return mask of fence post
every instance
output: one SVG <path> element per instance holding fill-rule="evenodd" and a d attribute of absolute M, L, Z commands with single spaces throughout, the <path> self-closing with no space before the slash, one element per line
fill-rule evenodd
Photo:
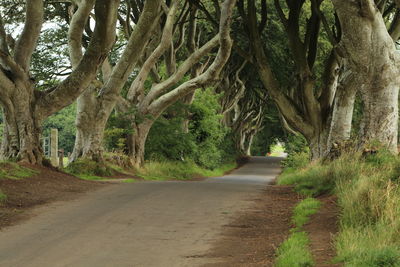
<path fill-rule="evenodd" d="M 51 146 L 50 151 L 50 156 L 51 164 L 56 167 L 60 166 L 59 165 L 58 152 L 58 129 L 51 129 L 51 133 L 50 138 L 51 138 L 50 143 Z"/>

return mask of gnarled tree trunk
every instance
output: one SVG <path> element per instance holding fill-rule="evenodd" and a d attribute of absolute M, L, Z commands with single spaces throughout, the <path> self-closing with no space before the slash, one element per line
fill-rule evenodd
<path fill-rule="evenodd" d="M 76 125 L 77 130 L 74 148 L 70 161 L 74 161 L 81 157 L 90 159 L 99 162 L 103 161 L 103 142 L 104 130 L 110 114 L 114 106 L 113 102 L 104 101 L 99 101 L 95 88 L 92 87 L 87 89 L 82 96 L 78 98 Z"/>
<path fill-rule="evenodd" d="M 125 84 L 152 34 L 152 30 L 158 21 L 161 0 L 146 1 L 146 2 L 134 29 L 130 37 L 127 45 L 116 66 L 113 68 L 107 59 L 103 64 L 102 69 L 103 83 L 105 84 L 98 86 L 102 88 L 89 87 L 78 99 L 76 123 L 77 130 L 74 150 L 69 161 L 74 161 L 80 158 L 87 158 L 99 162 L 103 161 L 103 140 L 106 124 L 115 106 L 122 88 Z M 101 82 L 95 81 L 99 84 Z"/>
<path fill-rule="evenodd" d="M 146 120 L 140 123 L 137 123 L 132 125 L 133 129 L 133 133 L 128 141 L 130 143 L 129 146 L 131 149 L 130 154 L 129 152 L 132 165 L 136 168 L 138 168 L 142 167 L 144 163 L 145 151 L 145 144 L 150 130 L 154 122 L 154 121 L 146 119 Z"/>
<path fill-rule="evenodd" d="M 364 104 L 363 111 L 362 128 L 360 134 L 360 146 L 368 143 L 377 141 L 395 153 L 397 153 L 398 119 L 398 92 L 400 83 L 399 62 L 399 53 L 396 49 L 393 41 L 387 30 L 385 22 L 374 1 L 370 0 L 333 0 L 334 6 L 342 26 L 343 35 L 341 40 L 340 47 L 344 57 L 348 59 L 349 67 L 356 77 L 357 81 L 363 81 L 360 85 L 360 90 Z"/>
<path fill-rule="evenodd" d="M 350 139 L 351 135 L 352 123 L 353 116 L 354 106 L 357 90 L 357 84 L 354 79 L 353 75 L 349 75 L 351 76 L 346 77 L 342 83 L 338 87 L 336 93 L 332 114 L 331 123 L 328 141 L 328 149 L 331 149 L 334 144 L 338 145 Z"/>
<path fill-rule="evenodd" d="M 42 164 L 43 154 L 40 142 L 41 125 L 42 121 L 54 113 L 69 105 L 88 87 L 95 76 L 99 67 L 109 51 L 114 42 L 117 11 L 119 4 L 119 0 L 89 0 L 81 1 L 78 10 L 74 13 L 69 31 L 69 38 L 70 46 L 76 46 L 81 48 L 82 35 L 85 24 L 93 8 L 95 9 L 96 24 L 92 37 L 84 54 L 79 50 L 79 61 L 70 75 L 53 88 L 45 91 L 38 91 L 31 77 L 30 70 L 31 58 L 37 44 L 42 25 L 44 12 L 42 0 L 26 0 L 26 16 L 24 28 L 15 46 L 8 47 L 7 38 L 2 20 L 0 19 L 0 102 L 4 110 L 5 128 L 4 138 L 0 151 L 0 159 L 6 159 L 15 158 L 20 161 L 36 164 Z"/>
<path fill-rule="evenodd" d="M 0 151 L 0 159 L 15 159 L 19 161 L 25 161 L 34 164 L 41 164 L 43 157 L 43 153 L 40 142 L 41 124 L 41 116 L 35 112 L 35 100 L 29 92 L 33 90 L 33 85 L 29 80 L 24 82 L 18 82 L 18 88 L 15 88 L 14 94 L 3 104 L 4 128 L 3 138 Z"/>

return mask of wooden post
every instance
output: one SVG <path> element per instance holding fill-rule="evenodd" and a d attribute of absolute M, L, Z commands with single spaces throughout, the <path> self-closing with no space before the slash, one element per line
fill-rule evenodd
<path fill-rule="evenodd" d="M 59 168 L 62 168 L 60 169 L 64 168 L 64 162 L 63 164 L 64 158 L 64 149 L 60 149 L 62 150 L 59 150 Z"/>
<path fill-rule="evenodd" d="M 59 166 L 58 151 L 58 129 L 51 129 L 50 142 L 50 157 L 51 163 L 54 167 L 58 167 Z"/>

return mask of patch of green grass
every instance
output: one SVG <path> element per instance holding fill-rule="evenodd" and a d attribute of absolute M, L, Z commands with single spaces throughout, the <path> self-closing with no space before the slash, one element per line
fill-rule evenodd
<path fill-rule="evenodd" d="M 93 175 L 77 174 L 76 175 L 77 177 L 82 179 L 85 180 L 95 181 L 104 180 L 107 178 Z"/>
<path fill-rule="evenodd" d="M 277 250 L 276 267 L 295 267 L 314 266 L 312 255 L 309 248 L 309 240 L 308 236 L 306 232 L 302 231 L 302 227 L 309 221 L 309 217 L 317 212 L 321 206 L 321 202 L 316 199 L 312 198 L 306 198 L 296 205 L 293 211 L 292 221 L 295 226 L 296 227 L 291 229 L 291 234 L 288 239 L 283 242 Z"/>
<path fill-rule="evenodd" d="M 19 165 L 19 164 L 12 162 L 0 162 L 0 179 L 4 178 L 7 179 L 15 179 L 17 180 L 31 177 L 39 173 L 38 171 L 27 168 Z"/>
<path fill-rule="evenodd" d="M 308 196 L 316 196 L 331 192 L 334 187 L 334 181 L 332 176 L 328 175 L 329 170 L 319 166 L 315 166 L 317 167 L 298 170 L 290 169 L 284 171 L 279 178 L 277 183 L 280 185 L 295 185 L 295 191 L 303 195 Z"/>
<path fill-rule="evenodd" d="M 192 179 L 196 177 L 207 177 L 222 176 L 226 172 L 236 167 L 236 163 L 226 164 L 213 170 L 208 170 L 200 167 L 192 162 L 185 162 L 171 161 L 157 162 L 153 161 L 151 162 L 147 162 L 144 167 L 139 170 L 137 174 L 141 177 L 146 180 L 172 180 L 170 179 L 179 180 L 185 180 Z"/>
<path fill-rule="evenodd" d="M 7 195 L 5 194 L 0 190 L 0 204 L 6 201 L 7 199 Z"/>
<path fill-rule="evenodd" d="M 275 264 L 276 267 L 304 267 L 313 266 L 314 264 L 310 251 L 308 248 L 310 242 L 306 232 L 298 232 L 292 233 L 290 237 L 285 241 L 281 245 L 277 251 L 277 256 Z"/>
<path fill-rule="evenodd" d="M 305 224 L 309 221 L 309 217 L 317 212 L 321 206 L 321 202 L 314 198 L 307 198 L 303 200 L 294 208 L 292 220 L 292 221 L 298 230 L 299 229 Z"/>
<path fill-rule="evenodd" d="M 334 161 L 326 163 L 317 162 L 311 164 L 307 167 L 299 169 L 290 169 L 285 171 L 277 182 L 281 184 L 294 184 L 296 191 L 308 195 L 317 195 L 325 193 L 335 193 L 338 198 L 338 204 L 341 211 L 339 219 L 340 230 L 336 237 L 335 245 L 337 252 L 337 261 L 342 263 L 346 266 L 396 266 L 400 267 L 400 158 L 382 150 L 375 154 L 364 156 L 357 154 L 347 154 Z"/>
<path fill-rule="evenodd" d="M 388 229 L 387 225 L 383 224 L 379 225 L 371 225 L 364 227 L 344 227 L 338 236 L 336 241 L 337 255 L 338 253 L 337 261 L 345 263 L 345 266 L 357 267 L 360 266 L 366 267 L 387 266 L 391 266 L 396 267 L 400 266 L 400 247 L 392 240 L 398 236 L 395 229 Z"/>
<path fill-rule="evenodd" d="M 123 179 L 123 183 L 133 183 L 137 181 L 134 179 L 130 179 L 132 178 L 124 180 Z"/>
<path fill-rule="evenodd" d="M 79 159 L 71 163 L 64 169 L 68 173 L 69 173 L 79 178 L 86 180 L 102 180 L 106 177 L 111 176 L 115 173 L 114 169 L 104 163 L 97 162 L 87 159 Z"/>

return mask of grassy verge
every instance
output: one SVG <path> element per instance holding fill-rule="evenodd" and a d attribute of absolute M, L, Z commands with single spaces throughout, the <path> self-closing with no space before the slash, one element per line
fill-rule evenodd
<path fill-rule="evenodd" d="M 36 171 L 19 165 L 19 164 L 12 162 L 0 162 L 0 179 L 15 179 L 17 180 L 31 177 L 39 173 Z"/>
<path fill-rule="evenodd" d="M 107 164 L 100 163 L 86 159 L 80 159 L 76 161 L 69 164 L 64 170 L 68 173 L 85 180 L 103 180 L 107 177 L 111 176 L 115 173 L 115 169 L 114 169 Z"/>
<path fill-rule="evenodd" d="M 213 170 L 209 170 L 201 167 L 192 162 L 171 161 L 157 162 L 154 161 L 146 163 L 143 168 L 136 170 L 127 170 L 114 164 L 111 162 L 107 161 L 101 164 L 87 159 L 81 159 L 69 164 L 65 169 L 66 172 L 85 180 L 103 180 L 116 174 L 136 175 L 146 180 L 186 180 L 201 177 L 208 177 L 221 176 L 228 171 L 234 169 L 237 165 L 234 163 L 225 164 Z M 130 179 L 126 182 L 133 182 L 133 179 Z"/>
<path fill-rule="evenodd" d="M 5 194 L 0 190 L 0 204 L 6 201 L 7 199 L 7 195 Z"/>
<path fill-rule="evenodd" d="M 333 193 L 337 195 L 341 213 L 339 220 L 340 229 L 335 242 L 337 254 L 336 261 L 340 262 L 347 266 L 400 266 L 400 159 L 384 151 L 373 155 L 365 156 L 350 154 L 327 164 L 315 163 L 300 169 L 288 169 L 279 179 L 279 184 L 295 184 L 296 190 L 310 196 L 314 196 L 326 193 Z"/>
<path fill-rule="evenodd" d="M 33 176 L 39 173 L 38 171 L 34 170 L 21 166 L 18 164 L 14 162 L 9 162 L 3 161 L 5 162 L 0 162 L 0 179 L 9 179 L 18 180 L 28 178 Z M 6 201 L 7 199 L 7 195 L 0 190 L 0 204 Z"/>
<path fill-rule="evenodd" d="M 309 242 L 308 234 L 302 230 L 303 226 L 309 221 L 309 217 L 317 212 L 320 207 L 321 203 L 317 200 L 313 198 L 306 198 L 299 203 L 294 209 L 292 219 L 292 221 L 295 227 L 291 230 L 291 234 L 287 240 L 285 240 L 277 250 L 276 267 L 299 267 L 314 266 L 313 258 L 309 249 Z"/>
<path fill-rule="evenodd" d="M 141 177 L 146 180 L 185 180 L 192 179 L 198 177 L 210 177 L 221 176 L 228 171 L 234 169 L 237 165 L 234 163 L 225 164 L 220 167 L 213 170 L 204 169 L 192 162 L 186 162 L 166 161 L 164 162 L 150 162 L 146 163 L 144 167 L 138 171 L 137 175 Z"/>

